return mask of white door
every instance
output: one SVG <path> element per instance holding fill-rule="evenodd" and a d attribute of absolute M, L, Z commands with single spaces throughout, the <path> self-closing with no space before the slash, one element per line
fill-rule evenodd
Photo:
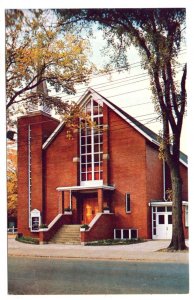
<path fill-rule="evenodd" d="M 172 235 L 172 213 L 170 212 L 161 212 L 156 214 L 156 238 L 159 239 L 171 239 Z"/>

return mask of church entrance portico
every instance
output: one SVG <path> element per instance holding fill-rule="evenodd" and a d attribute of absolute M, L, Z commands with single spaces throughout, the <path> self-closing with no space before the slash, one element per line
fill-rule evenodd
<path fill-rule="evenodd" d="M 61 202 L 62 213 L 68 209 L 72 211 L 73 217 L 74 222 L 78 224 L 89 224 L 98 212 L 103 212 L 103 208 L 107 206 L 111 208 L 111 192 L 115 188 L 112 186 L 99 186 L 95 187 L 77 186 L 73 186 L 71 187 L 58 187 L 57 190 L 62 194 L 61 198 L 62 204 Z"/>

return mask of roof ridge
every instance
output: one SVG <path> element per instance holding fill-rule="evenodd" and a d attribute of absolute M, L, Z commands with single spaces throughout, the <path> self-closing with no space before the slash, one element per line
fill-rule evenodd
<path fill-rule="evenodd" d="M 121 117 L 129 124 L 132 126 L 149 140 L 153 143 L 159 146 L 159 135 L 144 125 L 129 114 L 112 102 L 98 92 L 89 86 L 88 88 L 80 98 L 79 102 L 78 100 L 79 106 L 82 102 L 82 101 L 87 94 L 88 93 L 94 93 L 100 96 L 109 107 L 115 109 L 117 114 Z M 47 149 L 46 148 L 52 141 L 64 125 L 65 121 L 62 121 L 48 138 L 43 145 L 43 149 Z M 183 162 L 187 164 L 187 155 L 181 151 L 180 152 L 180 158 Z"/>
<path fill-rule="evenodd" d="M 159 135 L 157 134 L 153 131 L 144 125 L 129 114 L 112 102 L 103 96 L 98 92 L 96 91 L 92 88 L 89 89 L 93 91 L 97 94 L 102 98 L 116 109 L 121 113 L 129 120 L 133 123 L 147 135 L 149 135 L 155 142 L 159 143 Z M 188 157 L 185 153 L 180 150 L 179 152 L 180 154 L 180 159 L 181 159 L 186 163 L 187 163 Z"/>

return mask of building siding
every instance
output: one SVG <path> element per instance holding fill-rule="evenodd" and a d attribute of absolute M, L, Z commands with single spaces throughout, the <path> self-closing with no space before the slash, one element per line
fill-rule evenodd
<path fill-rule="evenodd" d="M 114 111 L 104 104 L 103 109 L 103 184 L 116 187 L 114 191 L 110 191 L 104 190 L 102 195 L 97 189 L 93 192 L 77 191 L 71 193 L 73 214 L 71 218 L 72 224 L 90 223 L 97 213 L 101 212 L 103 207 L 109 206 L 112 214 L 109 220 L 113 223 L 106 232 L 106 236 L 113 237 L 113 228 L 127 229 L 130 228 L 138 229 L 138 237 L 150 239 L 152 236 L 152 222 L 151 209 L 148 204 L 153 200 L 162 201 L 163 197 L 163 163 L 158 157 L 158 148 L 133 127 L 124 120 Z M 65 126 L 61 127 L 59 132 L 55 135 L 47 147 L 42 148 L 45 141 L 58 125 L 58 121 L 42 113 L 38 113 L 18 119 L 18 230 L 25 235 L 38 236 L 38 233 L 32 233 L 29 231 L 28 216 L 28 125 L 31 124 L 31 146 L 32 166 L 31 170 L 32 178 L 32 202 L 31 209 L 36 209 L 40 210 L 42 218 L 42 223 L 49 224 L 59 213 L 63 213 L 62 197 L 64 196 L 64 209 L 70 205 L 70 191 L 58 192 L 57 187 L 68 187 L 80 185 L 79 140 L 79 132 L 75 131 L 72 138 L 67 138 L 67 134 Z M 88 240 L 97 239 L 99 230 L 99 237 L 103 237 L 103 228 L 99 226 L 107 223 L 106 215 L 103 216 L 97 225 L 88 234 Z M 188 201 L 187 172 L 187 168 L 181 165 L 181 173 L 183 181 L 183 200 Z M 125 202 L 125 197 L 126 193 L 130 193 L 130 201 L 131 211 L 126 213 Z M 83 236 L 87 236 L 86 232 Z M 187 229 L 185 231 L 187 235 Z"/>

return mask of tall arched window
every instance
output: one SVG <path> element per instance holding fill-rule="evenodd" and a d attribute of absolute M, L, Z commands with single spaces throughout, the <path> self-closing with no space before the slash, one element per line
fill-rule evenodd
<path fill-rule="evenodd" d="M 80 185 L 99 185 L 103 183 L 102 176 L 103 169 L 102 168 L 103 144 L 103 116 L 102 103 L 99 103 L 91 98 L 86 104 L 84 109 L 85 109 L 86 114 L 90 115 L 92 123 L 93 121 L 95 125 L 91 128 L 84 119 L 79 119 L 82 124 L 80 130 Z"/>

